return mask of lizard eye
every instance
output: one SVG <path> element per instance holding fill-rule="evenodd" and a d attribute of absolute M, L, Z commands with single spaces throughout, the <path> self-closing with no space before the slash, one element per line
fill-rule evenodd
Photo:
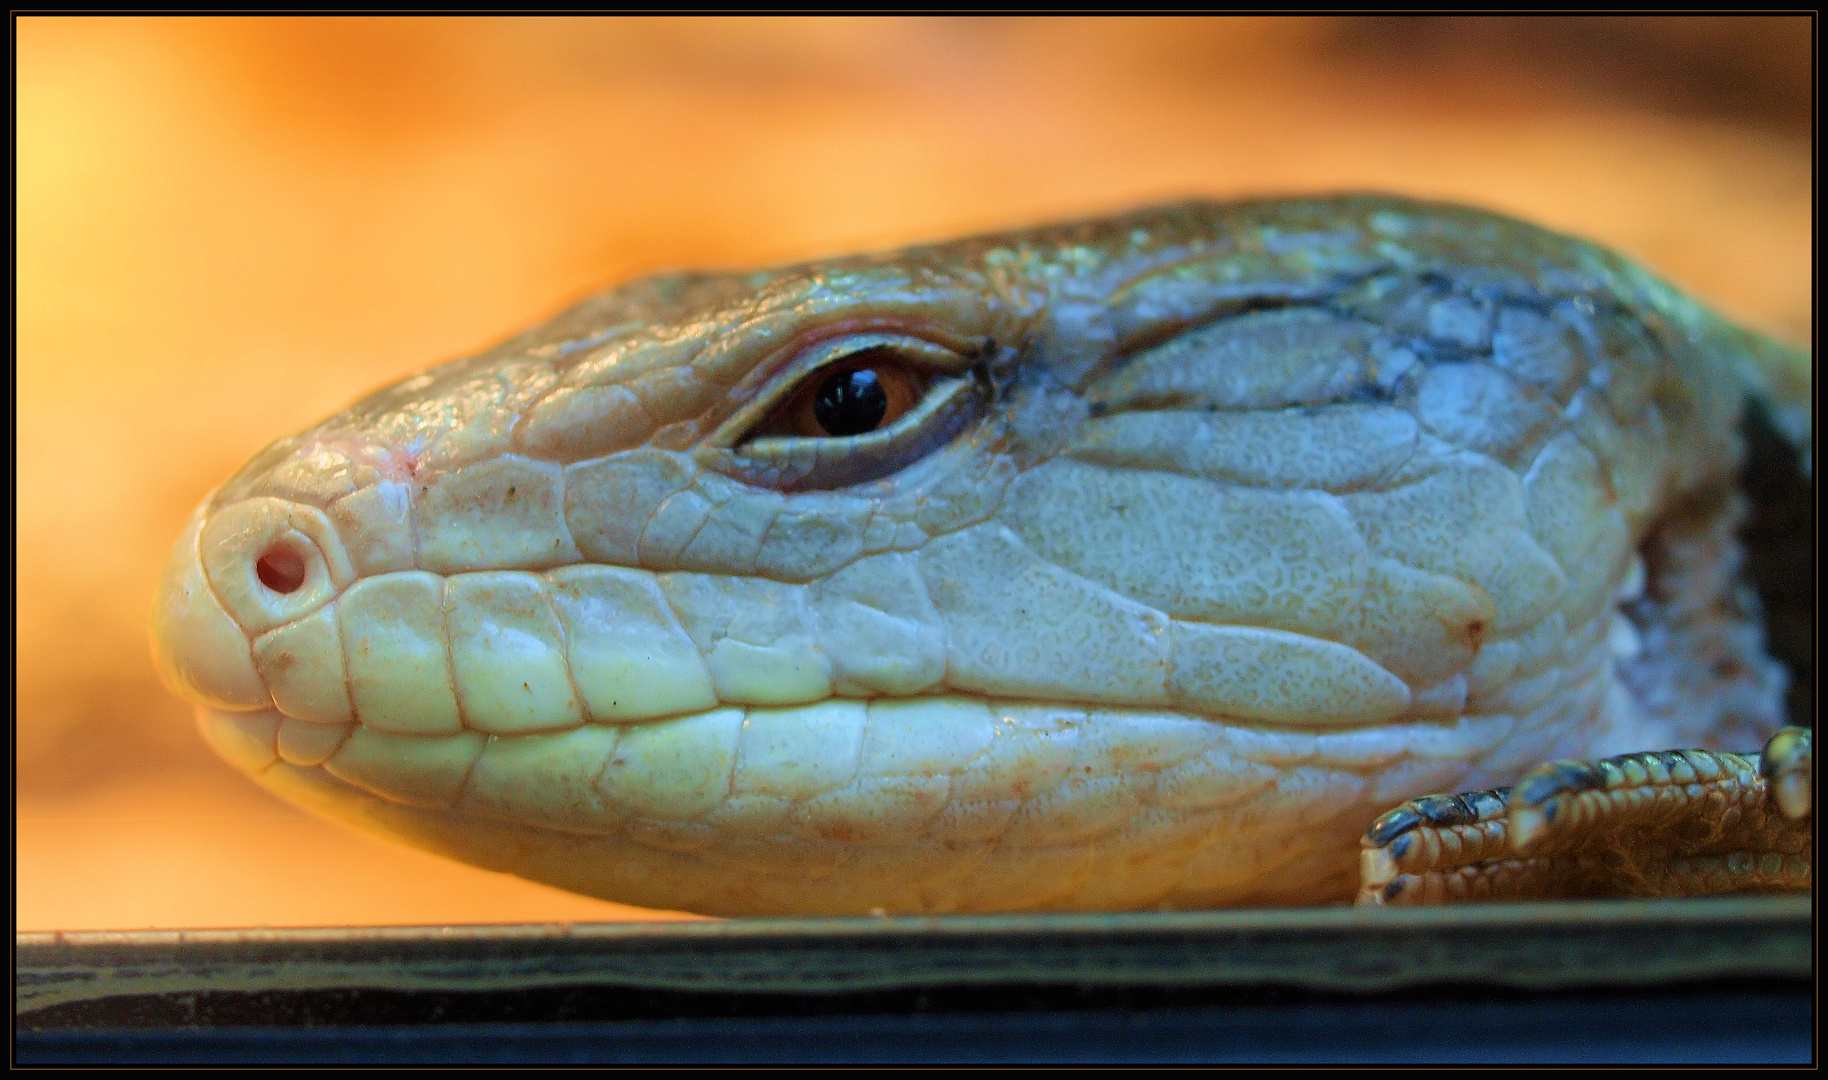
<path fill-rule="evenodd" d="M 875 346 L 853 354 L 836 365 L 810 374 L 790 398 L 757 429 L 757 437 L 769 435 L 808 438 L 842 438 L 865 434 L 894 424 L 918 403 L 932 380 L 928 373 L 914 369 L 891 349 Z"/>
<path fill-rule="evenodd" d="M 757 398 L 733 417 L 710 442 L 724 469 L 746 482 L 783 490 L 829 489 L 867 482 L 900 470 L 954 437 L 982 411 L 984 385 L 968 356 L 944 346 L 905 334 L 854 334 L 820 343 L 791 358 Z"/>

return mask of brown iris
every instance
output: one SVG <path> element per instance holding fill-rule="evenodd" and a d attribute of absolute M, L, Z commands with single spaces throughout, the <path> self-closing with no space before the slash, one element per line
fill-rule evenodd
<path fill-rule="evenodd" d="M 893 424 L 919 402 L 922 382 L 890 348 L 869 348 L 847 357 L 843 363 L 816 375 L 778 410 L 763 429 L 767 435 L 815 438 L 839 438 L 865 434 Z"/>

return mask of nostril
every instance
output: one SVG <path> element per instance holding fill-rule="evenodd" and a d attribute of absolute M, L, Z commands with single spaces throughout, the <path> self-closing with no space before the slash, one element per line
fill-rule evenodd
<path fill-rule="evenodd" d="M 353 569 L 339 535 L 323 511 L 309 505 L 263 496 L 236 501 L 207 516 L 196 540 L 196 557 L 226 614 L 250 635 L 257 635 L 308 616 L 354 579 Z"/>
<path fill-rule="evenodd" d="M 256 572 L 261 582 L 271 591 L 282 594 L 289 594 L 296 591 L 303 585 L 307 575 L 306 560 L 295 550 L 288 546 L 276 545 L 262 554 L 256 563 Z"/>

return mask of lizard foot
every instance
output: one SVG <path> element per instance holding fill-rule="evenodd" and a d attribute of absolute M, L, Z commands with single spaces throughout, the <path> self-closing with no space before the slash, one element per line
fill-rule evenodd
<path fill-rule="evenodd" d="M 1759 891 L 1808 891 L 1812 883 L 1812 730 L 1786 727 L 1770 740 L 1760 756 L 1699 750 L 1638 753 L 1594 761 L 1561 761 L 1538 766 L 1510 788 L 1411 799 L 1376 819 L 1362 840 L 1359 905 L 1419 905 L 1488 900 L 1696 896 Z"/>

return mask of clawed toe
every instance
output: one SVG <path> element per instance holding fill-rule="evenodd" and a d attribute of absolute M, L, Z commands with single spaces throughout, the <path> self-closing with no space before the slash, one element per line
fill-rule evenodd
<path fill-rule="evenodd" d="M 1427 796 L 1404 803 L 1375 821 L 1362 839 L 1360 904 L 1431 904 L 1484 900 L 1614 896 L 1682 896 L 1754 891 L 1797 891 L 1811 888 L 1812 732 L 1788 727 L 1771 740 L 1760 757 L 1702 750 L 1641 753 L 1593 761 L 1560 761 L 1537 767 L 1513 787 L 1451 796 Z"/>
<path fill-rule="evenodd" d="M 1782 730 L 1768 742 L 1760 757 L 1759 772 L 1768 784 L 1773 799 L 1782 814 L 1791 821 L 1801 821 L 1812 815 L 1812 729 L 1791 727 Z"/>

